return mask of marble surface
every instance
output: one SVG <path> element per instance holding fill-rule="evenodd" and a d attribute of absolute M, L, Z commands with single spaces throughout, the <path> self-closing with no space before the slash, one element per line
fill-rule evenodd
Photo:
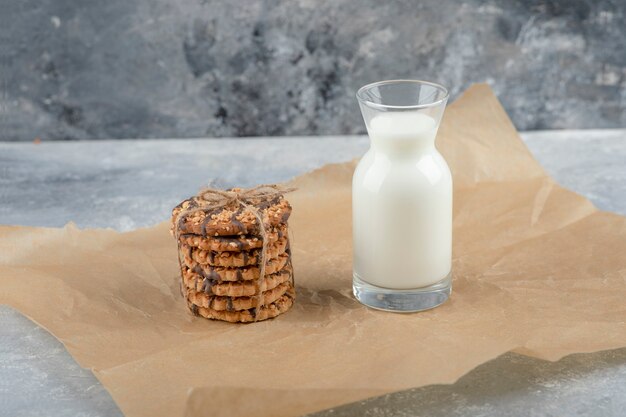
<path fill-rule="evenodd" d="M 334 0 L 247 0 L 243 8 L 225 0 L 80 0 L 0 0 L 0 64 L 0 134 L 4 140 L 138 138 L 273 135 L 347 134 L 364 133 L 354 94 L 361 85 L 383 79 L 400 78 L 427 79 L 451 86 L 453 97 L 474 82 L 490 82 L 519 130 L 559 128 L 605 128 L 626 126 L 626 2 L 618 0 L 436 0 L 420 1 Z"/>
<path fill-rule="evenodd" d="M 554 417 L 564 416 L 613 417 L 623 416 L 626 409 L 626 348 L 590 354 L 578 354 L 569 356 L 557 362 L 548 362 L 510 353 L 503 355 L 476 368 L 451 385 L 433 385 L 386 395 L 315 414 L 314 417 L 413 417 L 417 416 L 440 417 Z"/>
<path fill-rule="evenodd" d="M 109 227 L 122 231 L 154 224 L 168 218 L 171 208 L 183 199 L 197 192 L 209 180 L 216 186 L 246 186 L 261 183 L 282 181 L 327 163 L 351 160 L 363 154 L 369 145 L 365 136 L 334 136 L 328 137 L 212 139 L 116 141 L 45 142 L 40 144 L 0 142 L 0 223 L 42 226 L 62 226 L 71 220 L 81 227 Z M 521 135 L 537 158 L 560 183 L 589 197 L 599 208 L 626 214 L 626 172 L 624 168 L 625 130 L 611 129 L 577 131 L 541 131 Z"/>
<path fill-rule="evenodd" d="M 208 177 L 221 186 L 284 180 L 329 162 L 340 162 L 360 156 L 368 146 L 365 137 L 321 137 L 211 140 L 111 141 L 32 144 L 0 143 L 0 223 L 60 227 L 72 218 L 80 227 L 112 227 L 120 231 L 151 225 L 167 218 L 170 207 L 182 198 L 196 191 Z M 318 413 L 318 417 L 345 416 L 365 416 L 380 417 L 426 415 L 433 416 L 558 416 L 563 415 L 620 416 L 626 407 L 626 348 L 612 351 L 570 356 L 555 364 L 508 353 L 477 368 L 453 385 L 424 387 L 396 393 Z M 49 416 L 119 416 L 119 410 L 91 372 L 79 367 L 55 338 L 12 309 L 0 305 L 0 416 L 14 417 Z M 550 174 L 567 187 L 586 195 L 600 208 L 626 215 L 626 134 L 625 130 L 550 131 L 521 134 L 530 149 Z"/>
<path fill-rule="evenodd" d="M 89 370 L 81 368 L 73 359 L 58 340 L 46 331 L 19 313 L 9 307 L 0 305 L 0 417 L 123 417 L 121 412 L 109 394 Z"/>

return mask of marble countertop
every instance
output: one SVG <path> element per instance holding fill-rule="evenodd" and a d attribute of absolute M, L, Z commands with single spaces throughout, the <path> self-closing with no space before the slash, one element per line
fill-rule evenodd
<path fill-rule="evenodd" d="M 0 223 L 59 227 L 71 220 L 81 227 L 109 227 L 122 231 L 155 224 L 168 218 L 170 208 L 185 197 L 194 193 L 209 180 L 216 186 L 250 185 L 258 183 L 282 181 L 330 162 L 340 162 L 359 157 L 368 147 L 367 138 L 359 136 L 340 137 L 111 141 L 28 143 L 0 143 Z M 531 416 L 564 415 L 619 416 L 626 407 L 626 348 L 591 354 L 572 355 L 554 364 L 509 353 L 480 366 L 452 385 L 422 387 L 360 402 L 316 414 L 320 416 L 402 416 L 417 415 L 442 416 Z M 0 416 L 119 416 L 121 412 L 90 371 L 79 367 L 56 339 L 20 314 L 5 306 L 0 306 Z M 613 130 L 543 131 L 522 134 L 523 139 L 546 170 L 563 185 L 588 197 L 601 209 L 626 214 L 626 129 Z"/>

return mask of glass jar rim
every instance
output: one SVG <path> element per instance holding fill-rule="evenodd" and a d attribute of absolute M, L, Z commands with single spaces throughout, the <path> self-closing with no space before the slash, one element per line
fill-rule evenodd
<path fill-rule="evenodd" d="M 434 82 L 420 80 L 406 79 L 396 79 L 394 80 L 384 80 L 368 84 L 360 88 L 359 89 L 356 94 L 357 99 L 362 103 L 370 107 L 381 109 L 387 109 L 408 110 L 435 107 L 442 104 L 448 99 L 449 95 L 448 89 L 442 85 Z M 364 92 L 370 90 L 375 87 L 393 84 L 403 84 L 426 85 L 433 87 L 443 93 L 442 97 L 431 102 L 409 105 L 396 105 L 376 103 L 364 97 Z"/>

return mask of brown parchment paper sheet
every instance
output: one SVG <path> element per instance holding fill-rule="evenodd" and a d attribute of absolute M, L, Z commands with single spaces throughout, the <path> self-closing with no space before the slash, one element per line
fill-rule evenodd
<path fill-rule="evenodd" d="M 451 383 L 474 367 L 505 352 L 513 351 L 551 360 L 576 352 L 588 352 L 626 346 L 626 218 L 596 210 L 588 200 L 557 185 L 539 166 L 519 138 L 508 117 L 487 85 L 473 86 L 447 110 L 437 143 L 452 168 L 455 183 L 454 218 L 454 288 L 451 300 L 435 310 L 404 316 L 363 308 L 351 295 L 351 176 L 355 163 L 329 165 L 294 180 L 300 190 L 289 197 L 294 207 L 291 226 L 298 299 L 292 311 L 274 320 L 247 325 L 212 322 L 189 315 L 179 294 L 176 248 L 165 224 L 128 233 L 105 230 L 79 230 L 71 224 L 61 229 L 2 226 L 0 230 L 0 302 L 15 307 L 55 335 L 83 367 L 91 368 L 127 416 L 234 415 L 297 415 L 396 390 L 436 383 Z"/>

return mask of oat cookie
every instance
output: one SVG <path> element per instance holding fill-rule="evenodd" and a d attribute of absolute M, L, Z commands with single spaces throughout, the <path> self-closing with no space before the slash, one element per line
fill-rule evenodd
<path fill-rule="evenodd" d="M 258 279 L 260 275 L 260 268 L 256 265 L 238 268 L 236 267 L 218 267 L 200 264 L 186 256 L 183 260 L 183 265 L 192 270 L 212 280 L 225 281 L 245 281 Z M 290 257 L 289 249 L 272 260 L 271 258 L 266 262 L 265 273 L 266 276 L 277 272 L 285 267 L 289 263 Z"/>
<path fill-rule="evenodd" d="M 233 252 L 221 252 L 205 251 L 197 248 L 181 245 L 180 250 L 181 255 L 185 257 L 191 257 L 192 260 L 202 265 L 220 266 L 227 267 L 241 267 L 253 265 L 257 265 L 260 261 L 261 249 L 255 249 L 251 251 Z M 274 259 L 286 251 L 288 243 L 287 238 L 283 237 L 273 244 L 267 247 L 266 256 L 266 260 Z"/>
<path fill-rule="evenodd" d="M 254 307 L 259 303 L 262 305 L 268 305 L 274 302 L 292 288 L 291 282 L 285 282 L 270 290 L 262 292 L 260 296 L 233 297 L 210 295 L 203 292 L 199 292 L 191 290 L 187 290 L 186 298 L 194 304 L 200 307 L 209 308 L 215 310 L 220 310 L 235 311 L 246 310 Z"/>
<path fill-rule="evenodd" d="M 258 309 L 253 309 L 238 311 L 233 311 L 215 310 L 203 307 L 199 307 L 187 300 L 188 306 L 192 313 L 206 318 L 231 322 L 249 322 L 260 321 L 272 318 L 284 313 L 292 307 L 294 300 L 294 294 L 287 293 L 273 303 Z"/>
<path fill-rule="evenodd" d="M 211 295 L 237 297 L 252 296 L 256 294 L 257 288 L 257 284 L 256 280 L 242 281 L 231 281 L 221 282 L 207 278 L 183 266 L 182 273 L 184 288 L 199 292 L 204 292 Z M 272 289 L 283 283 L 293 281 L 292 269 L 288 264 L 282 269 L 274 274 L 266 275 L 259 284 L 259 291 L 264 292 Z"/>
<path fill-rule="evenodd" d="M 263 244 L 263 240 L 258 236 L 250 235 L 226 236 L 216 236 L 204 237 L 192 234 L 180 235 L 179 241 L 183 244 L 196 248 L 218 252 L 235 251 L 235 252 L 248 251 L 254 249 L 261 248 Z M 281 238 L 287 235 L 287 224 L 281 224 L 266 231 L 266 237 L 268 245 L 273 244 Z"/>
<path fill-rule="evenodd" d="M 219 236 L 258 235 L 260 231 L 259 223 L 256 216 L 249 210 L 236 203 L 216 210 L 201 209 L 203 202 L 197 197 L 193 197 L 184 201 L 175 208 L 172 213 L 172 231 L 177 230 L 181 234 L 193 234 L 203 236 Z M 287 222 L 291 212 L 291 207 L 288 201 L 281 195 L 269 201 L 261 202 L 255 205 L 259 210 L 266 230 Z M 179 214 L 184 210 L 200 208 L 198 211 L 194 211 L 179 218 Z"/>

